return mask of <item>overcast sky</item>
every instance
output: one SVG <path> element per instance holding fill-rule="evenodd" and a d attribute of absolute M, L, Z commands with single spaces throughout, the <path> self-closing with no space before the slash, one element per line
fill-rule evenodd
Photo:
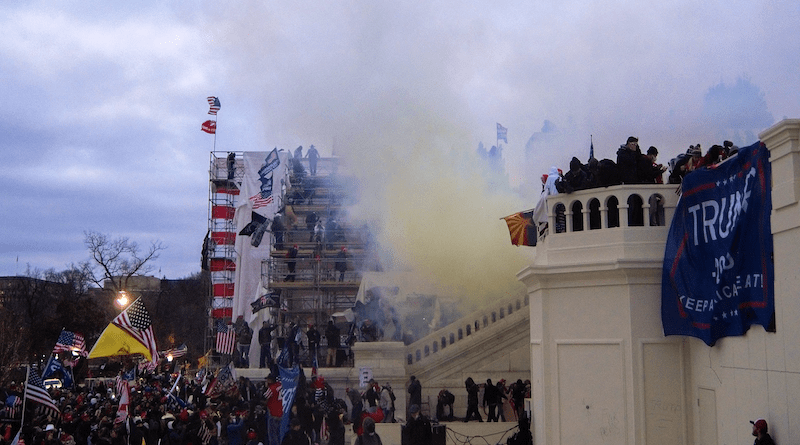
<path fill-rule="evenodd" d="M 566 169 L 572 155 L 586 161 L 591 136 L 597 157 L 615 158 L 616 149 L 630 135 L 638 136 L 643 147 L 658 146 L 663 163 L 695 142 L 707 147 L 728 138 L 740 145 L 757 141 L 757 134 L 783 118 L 800 118 L 800 3 L 794 0 L 648 2 L 565 0 L 525 1 L 143 1 L 7 1 L 0 3 L 0 82 L 3 92 L 0 185 L 3 191 L 0 215 L 0 276 L 22 274 L 27 267 L 60 269 L 89 258 L 82 240 L 87 229 L 130 238 L 144 245 L 158 239 L 169 247 L 155 264 L 157 277 L 180 278 L 199 271 L 201 244 L 207 229 L 209 152 L 214 149 L 214 137 L 199 130 L 208 117 L 207 95 L 219 96 L 222 106 L 218 116 L 217 150 L 250 151 L 316 145 L 325 157 L 332 153 L 362 162 L 353 167 L 367 185 L 380 188 L 376 196 L 405 210 L 391 216 L 403 228 L 384 228 L 397 246 L 423 234 L 421 247 L 396 254 L 411 263 L 433 250 L 461 253 L 486 245 L 482 258 L 519 256 L 523 249 L 510 246 L 501 216 L 532 207 L 540 189 L 537 179 L 553 165 Z M 471 169 L 478 144 L 495 145 L 497 121 L 508 128 L 508 143 L 502 149 L 510 186 L 488 189 Z M 427 223 L 441 206 L 454 217 L 441 227 Z M 461 224 L 473 238 L 445 229 Z"/>

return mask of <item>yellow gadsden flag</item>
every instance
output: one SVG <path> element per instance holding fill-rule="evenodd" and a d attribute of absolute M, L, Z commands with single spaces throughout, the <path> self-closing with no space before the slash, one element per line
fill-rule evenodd
<path fill-rule="evenodd" d="M 149 360 L 155 360 L 158 356 L 155 339 L 149 315 L 140 299 L 137 299 L 108 325 L 101 335 L 89 354 L 89 358 L 125 355 L 140 353 Z"/>

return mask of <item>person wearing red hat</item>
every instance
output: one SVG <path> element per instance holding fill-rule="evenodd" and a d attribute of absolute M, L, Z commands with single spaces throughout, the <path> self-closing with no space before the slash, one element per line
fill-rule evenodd
<path fill-rule="evenodd" d="M 771 437 L 768 432 L 768 426 L 766 420 L 762 418 L 750 422 L 753 426 L 752 435 L 756 437 L 754 441 L 754 445 L 776 445 L 774 441 Z"/>

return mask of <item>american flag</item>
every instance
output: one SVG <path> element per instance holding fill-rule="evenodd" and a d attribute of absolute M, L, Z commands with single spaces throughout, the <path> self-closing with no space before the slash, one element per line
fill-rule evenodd
<path fill-rule="evenodd" d="M 220 102 L 218 98 L 214 96 L 211 96 L 207 98 L 210 108 L 208 114 L 211 115 L 217 115 L 217 112 L 220 110 L 221 106 Z"/>
<path fill-rule="evenodd" d="M 176 358 L 184 356 L 187 354 L 188 349 L 186 345 L 184 344 L 177 347 L 169 349 L 160 353 L 160 356 L 165 357 L 173 356 L 171 358 Z"/>
<path fill-rule="evenodd" d="M 213 424 L 210 419 L 203 419 L 202 418 L 198 436 L 200 438 L 202 445 L 208 445 L 210 441 L 214 434 L 215 427 L 209 428 L 209 424 Z"/>
<path fill-rule="evenodd" d="M 273 202 L 273 194 L 266 198 L 263 197 L 261 191 L 255 195 L 249 198 L 252 203 L 253 209 L 257 209 L 265 206 Z"/>
<path fill-rule="evenodd" d="M 116 382 L 116 389 L 118 397 L 118 407 L 116 419 L 123 422 L 127 419 L 128 415 L 129 402 L 130 398 L 128 381 L 118 376 Z"/>
<path fill-rule="evenodd" d="M 205 393 L 209 398 L 216 398 L 224 394 L 232 395 L 239 391 L 235 380 L 237 379 L 235 370 L 233 366 L 233 362 L 229 362 L 226 366 L 222 368 L 218 371 L 217 375 L 207 389 Z"/>
<path fill-rule="evenodd" d="M 141 299 L 137 299 L 111 322 L 117 326 L 147 347 L 151 354 L 151 361 L 157 360 L 158 354 L 155 337 L 153 331 L 150 317 Z"/>
<path fill-rule="evenodd" d="M 225 354 L 233 354 L 235 347 L 235 340 L 236 334 L 233 325 L 226 325 L 220 318 L 216 322 L 216 329 L 217 333 L 216 338 L 216 349 L 218 353 Z"/>
<path fill-rule="evenodd" d="M 88 355 L 86 348 L 84 337 L 80 334 L 65 330 L 62 330 L 57 340 L 53 353 L 78 351 L 83 357 Z"/>
<path fill-rule="evenodd" d="M 21 398 L 15 395 L 10 395 L 6 400 L 6 413 L 9 418 L 16 418 L 20 412 L 20 408 L 22 404 Z"/>
<path fill-rule="evenodd" d="M 25 397 L 29 400 L 40 403 L 55 414 L 60 412 L 54 401 L 44 386 L 38 371 L 30 369 L 28 373 L 27 389 L 26 387 Z"/>

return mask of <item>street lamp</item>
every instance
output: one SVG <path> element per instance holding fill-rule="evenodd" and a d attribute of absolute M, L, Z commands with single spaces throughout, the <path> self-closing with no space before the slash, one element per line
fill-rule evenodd
<path fill-rule="evenodd" d="M 117 305 L 121 308 L 125 308 L 128 305 L 129 301 L 129 297 L 127 292 L 123 290 L 118 292 L 118 296 L 115 301 Z"/>

